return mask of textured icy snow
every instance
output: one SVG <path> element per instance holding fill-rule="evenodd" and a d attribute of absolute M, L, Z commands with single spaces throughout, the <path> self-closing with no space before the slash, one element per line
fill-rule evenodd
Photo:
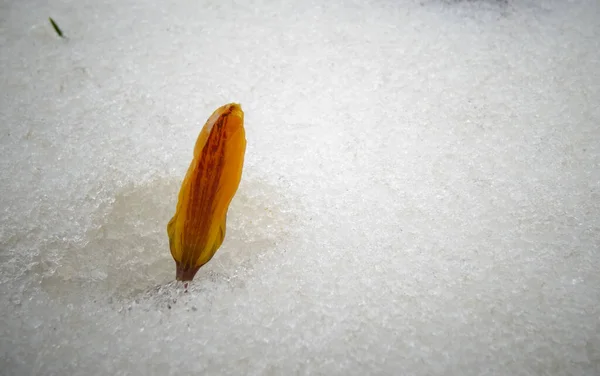
<path fill-rule="evenodd" d="M 1 79 L 0 110 L 0 373 L 8 375 L 148 375 L 223 374 L 576 375 L 600 375 L 600 4 L 596 1 L 452 1 L 448 0 L 331 2 L 219 1 L 40 1 L 26 0 L 0 4 Z M 176 196 L 200 128 L 214 109 L 233 100 L 245 109 L 248 145 L 243 181 L 231 207 L 226 241 L 213 260 L 200 271 L 187 294 L 173 281 L 176 269 L 169 253 L 165 226 L 174 211 Z M 68 38 L 59 39 L 47 18 L 53 17 Z"/>

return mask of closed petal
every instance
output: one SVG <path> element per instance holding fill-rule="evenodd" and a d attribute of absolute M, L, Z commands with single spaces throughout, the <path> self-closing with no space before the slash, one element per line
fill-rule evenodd
<path fill-rule="evenodd" d="M 185 177 L 180 190 L 176 212 L 167 227 L 172 255 L 177 265 L 177 280 L 191 280 L 199 268 L 210 260 L 221 245 L 225 237 L 227 211 L 240 183 L 244 159 L 246 143 L 243 122 L 243 112 L 238 104 L 228 104 L 216 110 L 206 123 L 198 137 L 194 150 L 194 157 Z"/>

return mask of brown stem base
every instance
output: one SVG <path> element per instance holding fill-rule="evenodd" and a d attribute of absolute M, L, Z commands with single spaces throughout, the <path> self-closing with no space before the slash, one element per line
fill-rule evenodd
<path fill-rule="evenodd" d="M 201 267 L 192 266 L 192 267 L 180 264 L 179 262 L 176 262 L 176 280 L 179 281 L 192 281 L 195 275 Z"/>

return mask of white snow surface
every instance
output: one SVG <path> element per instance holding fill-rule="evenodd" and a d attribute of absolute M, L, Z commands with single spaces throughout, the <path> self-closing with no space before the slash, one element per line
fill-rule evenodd
<path fill-rule="evenodd" d="M 0 375 L 600 375 L 600 1 L 512 0 L 221 1 L 73 1 L 5 0 L 0 6 L 0 168 Z M 200 270 L 186 293 L 176 278 L 166 231 L 200 128 L 215 109 L 231 101 L 243 105 L 248 144 L 242 182 L 229 210 L 227 239 L 212 261 Z M 66 38 L 57 36 L 47 18 L 55 19 Z"/>

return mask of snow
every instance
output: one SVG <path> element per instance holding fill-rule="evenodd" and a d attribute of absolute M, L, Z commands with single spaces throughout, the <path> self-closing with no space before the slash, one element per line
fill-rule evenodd
<path fill-rule="evenodd" d="M 176 0 L 166 3 L 142 1 L 25 1 L 0 4 L 1 81 L 0 117 L 0 373 L 8 375 L 179 375 L 184 374 L 321 375 L 600 375 L 600 27 L 600 6 L 596 0 L 498 1 L 405 0 L 250 2 Z M 231 101 L 242 104 L 248 141 L 242 182 L 229 210 L 227 239 L 212 261 L 201 269 L 187 292 L 176 282 L 166 231 L 199 129 L 215 109 Z M 57 36 L 47 17 L 54 19 L 67 38 Z"/>

